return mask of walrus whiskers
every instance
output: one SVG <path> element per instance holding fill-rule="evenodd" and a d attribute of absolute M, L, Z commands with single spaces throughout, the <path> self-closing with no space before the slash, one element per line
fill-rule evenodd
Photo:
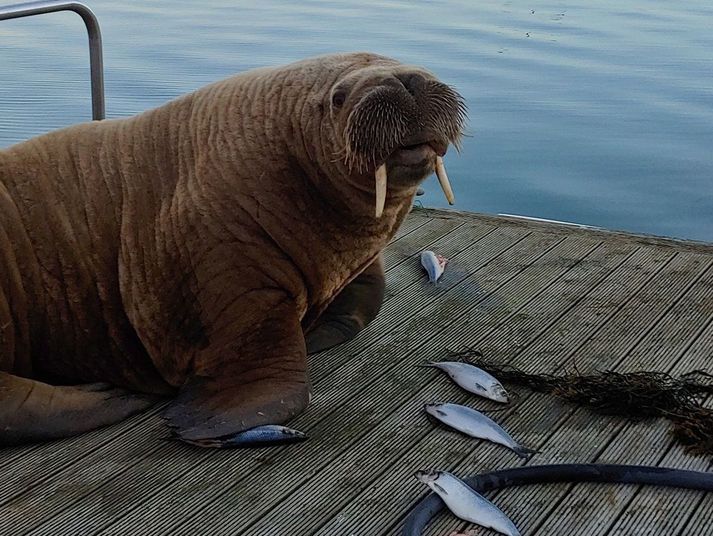
<path fill-rule="evenodd" d="M 423 133 L 434 134 L 440 142 L 450 142 L 459 149 L 467 108 L 461 96 L 452 88 L 440 82 L 428 80 L 424 84 L 424 90 L 409 96 L 394 86 L 378 87 L 365 96 L 349 115 L 344 133 L 343 160 L 349 170 L 355 169 L 362 174 L 375 165 L 375 218 L 381 217 L 385 206 L 387 182 L 387 161 L 395 151 L 431 141 L 423 137 Z M 442 189 L 449 204 L 454 204 L 454 195 L 444 165 L 441 151 L 437 152 L 434 169 Z"/>

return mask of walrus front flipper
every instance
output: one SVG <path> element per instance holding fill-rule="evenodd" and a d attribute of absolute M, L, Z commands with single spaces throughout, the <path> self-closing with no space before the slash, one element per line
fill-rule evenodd
<path fill-rule="evenodd" d="M 383 301 L 385 285 L 384 270 L 380 256 L 340 292 L 324 313 L 320 316 L 306 334 L 307 353 L 312 354 L 322 351 L 352 339 L 374 319 L 381 307 Z"/>
<path fill-rule="evenodd" d="M 0 372 L 0 446 L 5 446 L 53 439 L 75 435 L 118 422 L 153 405 L 155 400 L 120 389 L 112 388 L 107 384 L 92 384 L 76 386 L 54 386 L 37 381 Z"/>
<path fill-rule="evenodd" d="M 167 408 L 164 415 L 177 438 L 197 446 L 224 448 L 232 446 L 231 439 L 245 430 L 268 424 L 282 424 L 300 412 L 307 406 L 309 398 L 304 338 L 296 312 L 288 306 L 278 305 L 272 309 L 264 320 L 260 320 L 251 332 L 242 334 L 230 344 L 221 345 L 218 356 L 209 348 L 196 358 L 196 374 L 180 389 L 177 397 Z"/>

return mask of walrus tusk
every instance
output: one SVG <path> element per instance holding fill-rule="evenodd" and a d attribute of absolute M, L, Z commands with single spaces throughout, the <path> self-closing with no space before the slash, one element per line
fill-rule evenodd
<path fill-rule="evenodd" d="M 450 205 L 454 205 L 454 195 L 450 185 L 449 180 L 445 168 L 442 157 L 438 156 L 436 159 L 436 167 L 435 171 L 440 184 L 443 191 Z"/>
<path fill-rule="evenodd" d="M 375 217 L 378 218 L 382 215 L 385 204 L 387 184 L 387 175 L 386 164 L 382 164 L 377 169 L 375 175 L 376 196 L 375 213 Z"/>

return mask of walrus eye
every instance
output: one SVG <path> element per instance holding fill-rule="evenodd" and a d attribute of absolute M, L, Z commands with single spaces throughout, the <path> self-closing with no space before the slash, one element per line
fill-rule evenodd
<path fill-rule="evenodd" d="M 344 103 L 346 99 L 346 95 L 345 92 L 341 91 L 337 91 L 333 94 L 332 98 L 332 102 L 333 106 L 337 108 L 341 107 Z"/>

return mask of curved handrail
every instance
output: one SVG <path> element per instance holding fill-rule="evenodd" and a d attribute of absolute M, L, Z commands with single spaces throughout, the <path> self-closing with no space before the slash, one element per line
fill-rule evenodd
<path fill-rule="evenodd" d="M 73 11 L 82 17 L 87 30 L 89 39 L 90 61 L 91 90 L 92 94 L 92 115 L 94 120 L 102 120 L 105 116 L 102 41 L 98 20 L 89 7 L 79 2 L 43 1 L 38 1 L 0 7 L 0 20 L 5 20 L 61 11 Z"/>

